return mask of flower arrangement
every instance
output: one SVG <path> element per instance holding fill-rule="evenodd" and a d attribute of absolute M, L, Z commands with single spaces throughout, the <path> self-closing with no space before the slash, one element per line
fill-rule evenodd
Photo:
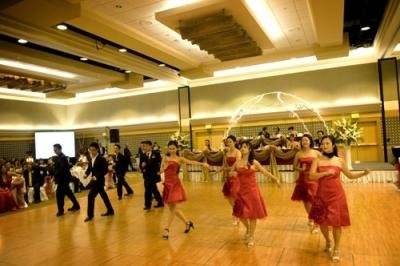
<path fill-rule="evenodd" d="M 357 144 L 359 139 L 361 139 L 362 131 L 362 129 L 358 127 L 357 121 L 350 119 L 343 118 L 340 120 L 338 120 L 333 123 L 335 127 L 330 129 L 330 133 L 335 139 L 337 143 L 342 143 L 348 146 L 352 144 Z"/>
<path fill-rule="evenodd" d="M 172 135 L 170 136 L 170 140 L 173 140 L 178 142 L 178 146 L 179 150 L 190 149 L 190 140 L 189 142 L 190 137 L 188 134 L 184 135 L 181 135 L 181 132 L 177 131 Z"/>

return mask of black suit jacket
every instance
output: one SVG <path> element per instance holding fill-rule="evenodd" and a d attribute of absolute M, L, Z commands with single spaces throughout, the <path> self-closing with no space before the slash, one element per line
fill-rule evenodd
<path fill-rule="evenodd" d="M 40 185 L 41 187 L 44 183 L 44 177 L 40 174 L 40 170 L 39 167 L 35 166 L 33 167 L 32 168 L 32 177 L 31 182 L 32 180 L 31 186 Z M 28 188 L 29 186 L 29 170 L 27 169 L 26 168 L 23 172 L 23 176 L 25 180 L 26 187 Z"/>
<path fill-rule="evenodd" d="M 159 182 L 160 180 L 160 175 L 159 175 L 161 163 L 161 156 L 159 152 L 153 150 L 151 154 L 150 159 L 145 153 L 141 155 L 140 160 L 140 167 L 142 171 L 144 179 L 151 181 Z M 145 165 L 142 164 L 144 163 Z"/>
<path fill-rule="evenodd" d="M 53 169 L 55 181 L 58 184 L 69 184 L 69 183 L 71 179 L 70 166 L 67 157 L 63 154 L 59 155 L 61 156 L 54 156 L 53 158 L 54 164 Z"/>
<path fill-rule="evenodd" d="M 91 182 L 92 184 L 97 186 L 104 187 L 105 183 L 105 175 L 107 174 L 108 170 L 108 164 L 105 158 L 98 154 L 94 162 L 94 165 L 92 165 L 92 158 L 89 158 L 89 162 L 88 167 L 86 171 L 86 175 L 92 174 L 91 175 L 97 178 L 96 179 L 96 180 Z"/>
<path fill-rule="evenodd" d="M 115 164 L 114 168 L 117 176 L 125 176 L 126 173 L 128 168 L 128 164 L 126 156 L 120 153 L 118 153 L 115 157 Z"/>

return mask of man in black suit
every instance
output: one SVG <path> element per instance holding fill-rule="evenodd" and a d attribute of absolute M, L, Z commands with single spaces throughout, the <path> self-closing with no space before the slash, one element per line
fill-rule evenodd
<path fill-rule="evenodd" d="M 105 183 L 105 176 L 108 171 L 108 164 L 105 158 L 99 154 L 99 144 L 95 142 L 90 144 L 89 149 L 90 157 L 88 167 L 86 171 L 86 177 L 91 174 L 92 180 L 89 185 L 90 187 L 90 191 L 88 195 L 88 203 L 87 216 L 85 222 L 91 221 L 94 217 L 94 212 L 95 198 L 99 193 L 103 200 L 107 209 L 106 213 L 100 214 L 103 216 L 110 216 L 114 215 L 114 211 L 110 201 L 107 194 L 104 189 Z"/>
<path fill-rule="evenodd" d="M 65 195 L 70 199 L 73 204 L 71 208 L 67 210 L 72 212 L 80 210 L 80 205 L 70 188 L 69 184 L 71 181 L 70 166 L 67 158 L 62 152 L 62 146 L 59 144 L 53 144 L 54 153 L 57 155 L 53 157 L 54 166 L 53 167 L 55 181 L 57 185 L 56 196 L 58 211 L 56 215 L 58 218 L 64 214 L 64 201 Z"/>
<path fill-rule="evenodd" d="M 151 208 L 153 195 L 158 203 L 155 208 L 163 207 L 164 205 L 160 194 L 157 188 L 156 183 L 161 181 L 160 175 L 161 157 L 160 152 L 152 150 L 152 142 L 148 140 L 142 142 L 143 149 L 143 153 L 140 159 L 140 168 L 143 174 L 145 191 L 145 205 L 144 210 L 149 211 Z"/>
<path fill-rule="evenodd" d="M 34 192 L 34 203 L 39 203 L 41 202 L 40 197 L 40 189 L 44 184 L 44 178 L 41 174 L 40 172 L 40 168 L 35 164 L 37 163 L 30 163 L 26 166 L 28 167 L 23 171 L 23 175 L 25 180 L 26 189 L 27 193 L 25 194 L 25 198 L 26 202 L 30 202 L 28 200 L 28 192 L 30 188 L 33 188 Z"/>
<path fill-rule="evenodd" d="M 117 178 L 117 191 L 118 199 L 121 200 L 122 198 L 122 187 L 126 187 L 125 188 L 127 192 L 126 196 L 133 195 L 133 192 L 134 193 L 132 189 L 128 184 L 125 179 L 125 176 L 128 169 L 128 165 L 129 165 L 126 157 L 120 153 L 120 147 L 119 143 L 114 145 L 115 157 L 115 165 L 114 167 Z"/>
<path fill-rule="evenodd" d="M 126 157 L 128 163 L 129 164 L 127 165 L 131 167 L 131 171 L 134 171 L 134 168 L 131 160 L 132 154 L 127 144 L 126 144 L 123 152 L 125 157 Z"/>

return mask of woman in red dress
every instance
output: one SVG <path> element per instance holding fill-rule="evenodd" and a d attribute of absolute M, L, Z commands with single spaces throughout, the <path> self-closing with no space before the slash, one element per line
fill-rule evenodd
<path fill-rule="evenodd" d="M 310 213 L 309 217 L 319 224 L 322 233 L 326 241 L 326 245 L 325 252 L 330 253 L 331 259 L 335 262 L 340 261 L 339 250 L 342 227 L 350 225 L 350 220 L 345 192 L 341 184 L 340 177 L 342 171 L 348 178 L 353 179 L 359 178 L 368 174 L 368 170 L 358 173 L 354 173 L 350 172 L 345 161 L 337 156 L 337 149 L 333 136 L 326 136 L 322 138 L 322 156 L 314 160 L 311 167 L 310 174 L 310 179 L 318 179 L 318 188 Z M 334 243 L 331 242 L 328 227 L 332 227 Z"/>
<path fill-rule="evenodd" d="M 254 159 L 254 151 L 249 141 L 243 141 L 240 145 L 241 159 L 236 162 L 234 166 L 234 170 L 239 181 L 240 185 L 239 191 L 235 200 L 233 210 L 233 214 L 240 219 L 246 228 L 245 241 L 248 246 L 254 246 L 254 235 L 256 227 L 257 219 L 261 219 L 266 217 L 267 213 L 263 198 L 258 187 L 256 177 L 256 171 L 260 171 L 264 175 L 273 179 L 279 184 L 279 180 L 265 169 L 261 165 L 258 161 Z"/>
<path fill-rule="evenodd" d="M 318 186 L 318 182 L 314 180 L 309 180 L 309 173 L 313 160 L 320 156 L 320 152 L 316 150 L 311 149 L 311 145 L 313 142 L 311 135 L 303 135 L 300 142 L 301 146 L 301 150 L 297 152 L 294 159 L 293 168 L 298 173 L 298 177 L 294 191 L 292 195 L 291 200 L 296 201 L 302 201 L 304 205 L 307 215 L 309 215 L 312 203 L 316 194 Z M 318 232 L 318 226 L 314 224 L 313 220 L 309 219 L 309 225 L 312 233 Z"/>
<path fill-rule="evenodd" d="M 226 138 L 225 143 L 228 149 L 224 156 L 224 163 L 223 167 L 224 171 L 224 176 L 225 180 L 222 191 L 225 197 L 228 201 L 232 207 L 233 207 L 236 196 L 239 190 L 239 181 L 237 177 L 229 174 L 232 173 L 232 168 L 235 162 L 240 160 L 241 156 L 240 151 L 236 147 L 236 136 L 231 135 Z M 239 225 L 239 221 L 237 217 L 233 216 L 233 225 Z"/>
<path fill-rule="evenodd" d="M 167 155 L 163 159 L 161 166 L 161 172 L 164 172 L 164 176 L 165 178 L 164 182 L 163 199 L 164 204 L 168 205 L 170 212 L 167 225 L 164 230 L 163 236 L 164 240 L 169 238 L 169 229 L 176 215 L 179 218 L 185 223 L 186 227 L 183 233 L 189 233 L 191 229 L 195 229 L 194 228 L 193 222 L 189 220 L 184 216 L 183 212 L 179 209 L 177 204 L 181 203 L 186 201 L 186 194 L 182 183 L 179 177 L 179 172 L 181 164 L 187 164 L 200 165 L 208 168 L 208 164 L 194 161 L 191 161 L 179 156 L 178 153 L 178 143 L 175 141 L 168 141 L 168 151 Z"/>
<path fill-rule="evenodd" d="M 12 210 L 16 210 L 17 206 L 12 192 L 12 176 L 9 174 L 5 165 L 1 166 L 0 188 L 0 213 L 5 212 Z"/>

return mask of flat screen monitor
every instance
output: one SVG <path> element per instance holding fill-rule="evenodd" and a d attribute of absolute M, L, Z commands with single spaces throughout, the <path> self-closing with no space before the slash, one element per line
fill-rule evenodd
<path fill-rule="evenodd" d="M 69 157 L 75 157 L 75 135 L 73 131 L 55 131 L 51 132 L 35 132 L 35 151 L 36 159 L 47 159 L 55 155 L 53 149 L 53 145 L 57 143 L 62 146 L 62 150 L 65 155 Z"/>

